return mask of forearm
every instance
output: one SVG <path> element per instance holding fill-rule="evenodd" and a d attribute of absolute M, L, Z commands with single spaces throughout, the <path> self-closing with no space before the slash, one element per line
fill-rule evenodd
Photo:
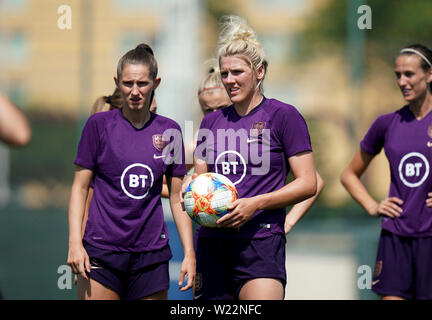
<path fill-rule="evenodd" d="M 372 197 L 367 190 L 357 175 L 352 172 L 345 170 L 341 177 L 341 182 L 348 192 L 353 198 L 357 202 L 370 214 L 377 208 L 378 204 Z"/>
<path fill-rule="evenodd" d="M 193 236 L 192 221 L 189 217 L 186 212 L 183 211 L 181 205 L 179 201 L 175 195 L 171 195 L 170 200 L 170 204 L 172 213 L 179 235 L 184 251 L 185 256 L 195 257 L 193 242 Z"/>
<path fill-rule="evenodd" d="M 193 242 L 193 238 L 192 221 L 189 217 L 186 212 L 183 211 L 182 206 L 180 200 L 180 194 L 182 186 L 183 177 L 171 177 L 167 179 L 167 185 L 170 193 L 169 197 L 171 210 L 179 235 L 184 251 L 185 257 L 191 257 L 195 258 Z"/>
<path fill-rule="evenodd" d="M 85 229 L 88 218 L 90 206 L 93 197 L 93 193 L 94 189 L 93 188 L 89 188 L 86 199 L 84 216 L 82 222 L 81 232 L 82 238 L 84 237 Z"/>
<path fill-rule="evenodd" d="M 313 196 L 305 200 L 294 205 L 288 213 L 286 217 L 285 222 L 286 229 L 292 229 L 303 217 L 312 206 L 320 194 L 318 192 Z"/>
<path fill-rule="evenodd" d="M 285 229 L 291 230 L 303 217 L 312 206 L 318 197 L 318 193 L 312 197 L 294 205 L 288 213 L 285 220 Z"/>
<path fill-rule="evenodd" d="M 312 206 L 319 196 L 321 192 L 324 187 L 324 182 L 320 175 L 319 176 L 318 171 L 316 175 L 317 181 L 317 190 L 315 195 L 294 205 L 287 215 L 285 222 L 286 229 L 290 229 L 296 225 L 298 221 L 302 219 L 302 218 L 306 213 Z"/>
<path fill-rule="evenodd" d="M 31 137 L 31 131 L 30 126 L 26 117 L 22 111 L 17 107 L 5 96 L 0 93 L 0 139 L 6 143 L 10 145 L 18 147 L 25 146 L 30 141 Z"/>
<path fill-rule="evenodd" d="M 82 243 L 82 231 L 86 200 L 87 196 L 88 190 L 78 186 L 74 185 L 72 189 L 69 207 L 68 221 L 69 225 L 69 244 L 75 244 Z"/>
<path fill-rule="evenodd" d="M 316 194 L 316 177 L 314 176 L 308 177 L 298 178 L 294 180 L 280 189 L 272 192 L 260 195 L 254 197 L 257 202 L 257 210 L 268 210 L 282 208 L 298 203 L 312 197 Z M 311 206 L 313 201 L 308 205 Z"/>

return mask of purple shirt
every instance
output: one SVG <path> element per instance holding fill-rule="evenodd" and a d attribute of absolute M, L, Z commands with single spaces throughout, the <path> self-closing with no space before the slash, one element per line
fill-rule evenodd
<path fill-rule="evenodd" d="M 174 121 L 162 116 L 151 113 L 151 118 L 142 129 L 135 129 L 128 120 L 124 118 L 120 108 L 111 111 L 94 114 L 88 120 L 83 130 L 76 157 L 75 164 L 94 171 L 94 195 L 90 206 L 88 219 L 85 231 L 84 240 L 96 247 L 115 251 L 136 252 L 150 251 L 164 247 L 168 242 L 168 234 L 164 219 L 160 196 L 162 188 L 163 174 L 170 176 L 183 176 L 186 172 L 184 161 L 184 150 L 180 126 Z"/>
<path fill-rule="evenodd" d="M 377 155 L 383 147 L 390 166 L 391 181 L 389 193 L 389 197 L 398 197 L 404 201 L 402 207 L 403 211 L 399 218 L 383 217 L 382 228 L 398 235 L 417 237 L 432 236 L 432 208 L 428 208 L 425 203 L 428 192 L 432 191 L 432 180 L 430 172 L 430 165 L 432 158 L 432 112 L 420 120 L 416 119 L 407 105 L 398 111 L 380 116 L 375 121 L 360 144 L 361 148 L 369 154 Z"/>
<path fill-rule="evenodd" d="M 289 158 L 301 152 L 312 150 L 308 131 L 306 123 L 295 107 L 281 102 L 277 100 L 264 98 L 262 102 L 247 115 L 242 117 L 237 114 L 233 105 L 207 115 L 202 120 L 195 156 L 206 161 L 210 172 L 215 172 L 225 175 L 235 184 L 240 198 L 246 198 L 274 191 L 283 187 L 290 169 L 288 162 Z M 280 209 L 256 211 L 252 217 L 240 230 L 221 228 L 214 228 L 198 227 L 200 236 L 215 237 L 232 236 L 236 237 L 259 238 L 266 237 L 274 233 L 284 233 L 284 223 L 286 214 L 285 207 Z"/>

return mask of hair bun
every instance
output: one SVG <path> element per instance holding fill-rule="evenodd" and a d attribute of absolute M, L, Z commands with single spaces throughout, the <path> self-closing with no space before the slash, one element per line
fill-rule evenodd
<path fill-rule="evenodd" d="M 209 59 L 204 62 L 205 68 L 207 71 L 199 86 L 198 92 L 198 96 L 200 96 L 202 92 L 213 89 L 218 88 L 223 88 L 223 85 L 221 81 L 220 75 L 219 62 L 217 59 L 213 58 Z"/>
<path fill-rule="evenodd" d="M 144 43 L 139 44 L 135 49 L 138 52 L 145 51 L 149 53 L 153 56 L 154 56 L 153 50 L 152 50 L 150 46 Z"/>
<path fill-rule="evenodd" d="M 204 63 L 205 66 L 208 71 L 208 72 L 206 73 L 211 74 L 221 71 L 219 69 L 219 62 L 216 58 L 213 58 L 206 60 Z"/>
<path fill-rule="evenodd" d="M 256 72 L 263 66 L 265 75 L 268 65 L 264 49 L 259 41 L 256 33 L 243 17 L 231 15 L 227 16 L 223 16 L 221 20 L 221 29 L 218 41 L 217 52 L 218 60 L 222 57 L 239 55 L 245 57 L 248 61 L 251 68 Z M 262 88 L 261 83 L 264 78 L 262 78 L 259 83 L 260 92 L 262 92 Z"/>
<path fill-rule="evenodd" d="M 254 30 L 249 26 L 244 18 L 230 15 L 231 16 L 224 16 L 222 19 L 222 28 L 219 39 L 219 44 L 233 42 L 238 40 L 246 42 L 250 42 L 256 45 L 260 45 L 257 39 L 257 36 Z"/>

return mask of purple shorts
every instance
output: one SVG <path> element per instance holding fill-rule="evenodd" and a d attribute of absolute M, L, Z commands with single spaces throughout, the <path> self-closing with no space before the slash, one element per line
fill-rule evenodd
<path fill-rule="evenodd" d="M 242 287 L 248 280 L 258 278 L 273 278 L 279 280 L 285 288 L 286 282 L 285 257 L 285 249 L 286 239 L 284 235 L 280 234 L 275 234 L 269 237 L 257 239 L 240 239 L 195 237 L 196 256 L 197 262 L 195 291 L 194 296 L 194 300 L 232 300 L 237 299 Z"/>
<path fill-rule="evenodd" d="M 91 245 L 84 241 L 83 242 L 84 247 L 90 259 L 91 270 L 89 274 L 90 278 L 113 290 L 119 295 L 121 299 L 130 300 L 142 299 L 159 291 L 169 289 L 169 271 L 168 262 L 172 255 L 169 245 L 161 249 L 148 252 L 137 253 L 112 251 L 98 248 Z"/>
<path fill-rule="evenodd" d="M 419 238 L 398 236 L 388 231 L 383 229 L 381 233 L 372 285 L 372 290 L 380 296 L 396 296 L 408 299 L 424 300 L 425 299 L 432 299 L 432 237 L 425 237 Z"/>

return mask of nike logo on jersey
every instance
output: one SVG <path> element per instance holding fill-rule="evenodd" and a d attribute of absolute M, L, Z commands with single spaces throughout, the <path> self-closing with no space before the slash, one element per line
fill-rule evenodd
<path fill-rule="evenodd" d="M 372 284 L 373 286 L 380 282 L 380 280 L 376 280 L 372 282 Z"/>
<path fill-rule="evenodd" d="M 165 157 L 165 155 L 157 156 L 155 153 L 153 156 L 154 159 L 160 159 Z"/>
<path fill-rule="evenodd" d="M 256 141 L 260 141 L 257 139 L 249 139 L 248 137 L 247 142 L 247 143 L 251 143 Z"/>
<path fill-rule="evenodd" d="M 427 147 L 430 147 L 428 148 L 432 147 L 432 142 L 428 141 L 427 143 Z"/>

